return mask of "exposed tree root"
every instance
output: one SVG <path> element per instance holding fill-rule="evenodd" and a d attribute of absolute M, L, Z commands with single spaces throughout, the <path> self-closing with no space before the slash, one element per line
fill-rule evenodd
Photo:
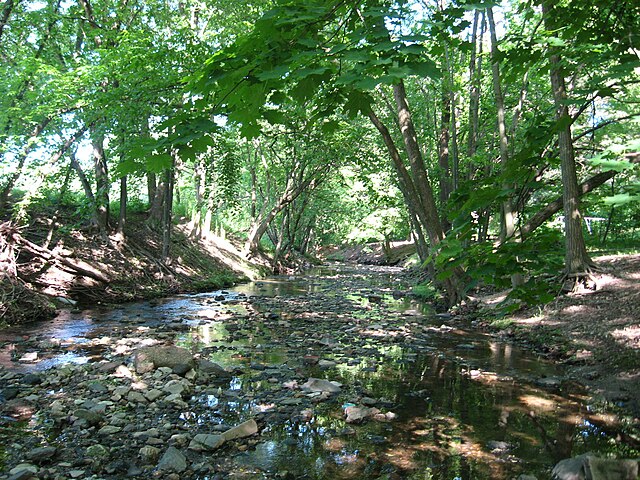
<path fill-rule="evenodd" d="M 572 293 L 576 294 L 592 292 L 598 290 L 598 282 L 596 274 L 599 270 L 594 266 L 590 266 L 581 272 L 567 273 L 562 277 L 562 291 L 565 293 Z"/>

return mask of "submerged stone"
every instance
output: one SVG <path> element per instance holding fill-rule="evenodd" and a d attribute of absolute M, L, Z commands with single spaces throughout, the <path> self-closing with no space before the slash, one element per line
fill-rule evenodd
<path fill-rule="evenodd" d="M 157 368 L 164 367 L 172 369 L 179 365 L 193 365 L 194 361 L 192 354 L 186 349 L 174 346 L 152 346 L 138 349 L 134 354 L 134 364 L 136 372 L 139 374 L 147 373 Z"/>
<path fill-rule="evenodd" d="M 226 441 L 250 436 L 258 432 L 258 427 L 256 421 L 251 419 L 243 423 L 224 432 L 222 435 Z"/>
<path fill-rule="evenodd" d="M 173 471 L 179 473 L 184 472 L 187 468 L 187 460 L 184 454 L 174 447 L 172 446 L 167 449 L 167 450 L 163 456 L 158 464 L 158 469 L 160 470 Z"/>
<path fill-rule="evenodd" d="M 197 434 L 190 443 L 188 447 L 190 450 L 199 451 L 211 451 L 215 450 L 224 444 L 226 440 L 224 435 L 207 434 Z"/>
<path fill-rule="evenodd" d="M 315 378 L 311 377 L 308 381 L 301 386 L 302 390 L 310 392 L 321 392 L 336 393 L 341 391 L 341 386 L 338 382 L 334 382 L 322 379 Z"/>

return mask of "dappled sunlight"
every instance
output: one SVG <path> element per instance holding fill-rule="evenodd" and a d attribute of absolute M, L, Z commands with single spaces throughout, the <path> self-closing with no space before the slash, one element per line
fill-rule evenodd
<path fill-rule="evenodd" d="M 530 410 L 534 411 L 538 414 L 545 413 L 551 413 L 555 411 L 558 407 L 558 403 L 551 399 L 538 396 L 530 394 L 519 396 L 519 401 Z"/>
<path fill-rule="evenodd" d="M 622 346 L 629 348 L 636 349 L 640 349 L 640 324 L 626 326 L 620 329 L 617 329 L 611 332 L 612 337 Z M 633 319 L 628 318 L 626 319 L 621 319 L 621 323 L 631 322 Z"/>

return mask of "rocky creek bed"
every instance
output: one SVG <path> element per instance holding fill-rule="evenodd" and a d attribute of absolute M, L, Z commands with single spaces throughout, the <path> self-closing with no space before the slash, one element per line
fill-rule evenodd
<path fill-rule="evenodd" d="M 591 405 L 585 392 L 557 366 L 475 331 L 465 319 L 436 313 L 404 296 L 400 268 L 338 266 L 301 277 L 283 277 L 222 291 L 120 306 L 116 309 L 64 311 L 56 321 L 1 334 L 0 377 L 0 466 L 2 479 L 134 478 L 217 479 L 231 478 L 386 479 L 438 479 L 549 478 L 556 462 L 588 452 L 604 457 L 638 457 L 634 436 L 639 426 L 619 415 L 611 405 Z"/>

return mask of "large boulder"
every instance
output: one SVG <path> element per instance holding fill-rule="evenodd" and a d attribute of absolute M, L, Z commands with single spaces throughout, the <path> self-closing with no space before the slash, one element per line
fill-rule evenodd
<path fill-rule="evenodd" d="M 146 373 L 161 367 L 167 367 L 173 369 L 177 367 L 186 365 L 190 367 L 194 366 L 195 362 L 192 354 L 186 349 L 174 346 L 151 346 L 137 349 L 134 353 L 134 366 L 137 373 L 142 374 Z"/>
<path fill-rule="evenodd" d="M 557 480 L 637 480 L 639 472 L 638 460 L 610 459 L 599 458 L 588 454 L 585 454 L 580 456 L 560 461 L 554 468 L 552 472 L 553 478 Z"/>

